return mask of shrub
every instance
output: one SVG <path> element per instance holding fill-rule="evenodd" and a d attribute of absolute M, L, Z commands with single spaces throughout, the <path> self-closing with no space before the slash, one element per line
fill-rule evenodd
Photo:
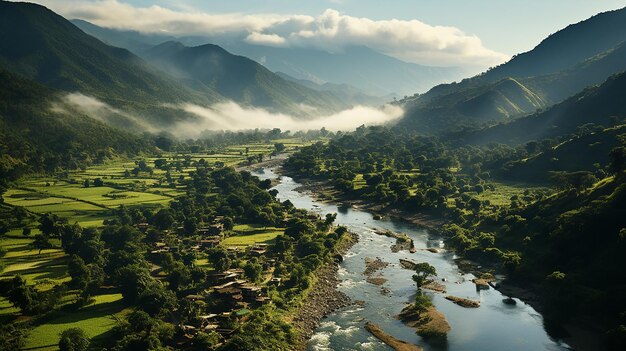
<path fill-rule="evenodd" d="M 59 347 L 60 351 L 84 351 L 88 349 L 89 345 L 89 340 L 82 329 L 78 328 L 71 328 L 66 330 L 61 333 L 61 338 L 59 342 Z"/>

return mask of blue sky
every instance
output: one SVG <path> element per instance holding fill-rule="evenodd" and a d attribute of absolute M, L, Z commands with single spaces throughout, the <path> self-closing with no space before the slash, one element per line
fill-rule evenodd
<path fill-rule="evenodd" d="M 531 49 L 544 37 L 570 24 L 578 22 L 600 12 L 625 7 L 626 1 L 618 0 L 480 0 L 299 0 L 132 0 L 126 1 L 141 6 L 157 5 L 173 8 L 193 8 L 211 12 L 269 13 L 318 15 L 328 8 L 332 8 L 348 15 L 379 20 L 396 18 L 405 20 L 416 19 L 432 25 L 454 26 L 469 34 L 474 34 L 481 38 L 486 47 L 511 55 Z"/>
<path fill-rule="evenodd" d="M 409 62 L 437 66 L 468 66 L 485 68 L 505 62 L 511 55 L 530 50 L 547 36 L 570 24 L 584 20 L 598 13 L 626 6 L 626 0 L 529 0 L 525 1 L 493 0 L 275 0 L 34 0 L 69 18 L 80 18 L 104 27 L 181 36 L 189 35 L 245 41 L 250 44 L 283 47 L 299 47 L 319 49 L 331 52 L 339 51 L 348 46 L 362 45 Z"/>

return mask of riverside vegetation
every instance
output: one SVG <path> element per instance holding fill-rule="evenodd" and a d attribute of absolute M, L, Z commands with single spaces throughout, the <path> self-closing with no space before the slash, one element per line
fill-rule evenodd
<path fill-rule="evenodd" d="M 189 145 L 175 144 L 176 152 L 134 161 L 116 158 L 75 171 L 63 171 L 54 176 L 29 177 L 9 184 L 10 189 L 3 194 L 0 248 L 2 268 L 0 283 L 2 330 L 2 349 L 12 350 L 22 347 L 53 349 L 69 343 L 122 350 L 165 348 L 171 346 L 193 349 L 289 349 L 300 333 L 309 333 L 315 322 L 303 321 L 304 327 L 295 330 L 287 322 L 300 314 L 299 309 L 319 269 L 321 280 L 333 279 L 322 272 L 334 264 L 337 243 L 351 241 L 341 228 L 332 228 L 333 217 L 320 218 L 275 200 L 270 181 L 260 181 L 245 171 L 236 171 L 232 166 L 248 167 L 279 152 L 304 146 L 300 138 L 284 138 L 268 143 L 229 144 L 217 152 L 200 152 L 206 145 L 194 144 L 196 153 L 188 153 Z"/>
<path fill-rule="evenodd" d="M 622 311 L 626 310 L 622 297 L 624 234 L 624 162 L 626 135 L 621 135 L 618 143 L 606 157 L 607 163 L 597 165 L 595 171 L 551 172 L 549 168 L 543 170 L 545 177 L 541 183 L 512 181 L 508 171 L 523 160 L 538 158 L 554 149 L 555 140 L 546 140 L 544 149 L 535 147 L 541 143 L 531 143 L 517 147 L 501 145 L 459 147 L 450 141 L 377 127 L 360 128 L 354 133 L 336 138 L 325 144 L 319 143 L 301 149 L 287 160 L 285 166 L 292 174 L 330 182 L 344 201 L 362 199 L 382 206 L 378 211 L 401 209 L 406 216 L 416 211 L 443 218 L 447 223 L 441 229 L 448 245 L 464 256 L 484 263 L 487 270 L 507 273 L 510 282 L 538 292 L 542 298 L 548 324 L 554 326 L 584 317 L 591 318 L 603 327 L 605 339 L 608 345 L 620 345 L 624 341 Z M 563 136 L 565 143 L 576 141 L 591 132 L 581 131 L 582 135 Z M 602 233 L 602 239 L 587 237 L 591 233 Z M 611 133 L 621 125 L 599 131 Z M 429 307 L 423 301 L 418 306 Z"/>
<path fill-rule="evenodd" d="M 118 31 L 75 20 L 85 31 L 54 12 L 37 4 L 0 1 L 0 324 L 0 350 L 35 349 L 48 350 L 287 350 L 302 347 L 319 317 L 349 303 L 347 296 L 335 291 L 337 264 L 344 249 L 355 241 L 332 213 L 321 217 L 278 200 L 271 180 L 260 180 L 248 171 L 290 153 L 283 166 L 286 174 L 321 182 L 331 189 L 324 198 L 369 205 L 379 219 L 393 215 L 432 225 L 456 254 L 480 264 L 475 287 L 521 288 L 538 296 L 533 305 L 542 312 L 547 331 L 556 338 L 573 329 L 590 331 L 596 344 L 610 350 L 626 350 L 626 174 L 626 8 L 599 14 L 550 35 L 533 49 L 481 74 L 390 102 L 405 111 L 394 125 L 358 128 L 349 132 L 309 131 L 289 132 L 278 128 L 236 132 L 203 130 L 189 140 L 184 127 L 242 128 L 227 121 L 206 124 L 186 107 L 209 109 L 222 104 L 241 105 L 241 110 L 293 115 L 292 122 L 310 122 L 315 116 L 340 116 L 355 106 L 322 86 L 351 95 L 349 85 L 307 83 L 266 69 L 263 65 L 210 44 L 188 47 L 169 37 L 157 45 L 143 34 Z M 434 309 L 426 289 L 444 291 L 435 282 L 436 272 L 427 263 L 403 263 L 415 271 L 416 299 L 399 316 L 425 339 L 443 339 L 449 327 L 443 315 Z M 387 57 L 365 47 L 346 50 L 347 63 L 322 66 L 335 77 L 346 67 L 369 67 L 380 60 L 351 59 Z M 405 83 L 373 73 L 386 86 L 411 86 L 444 73 L 447 69 L 415 68 L 380 72 L 422 72 Z M 393 252 L 416 250 L 408 235 L 380 232 L 396 239 Z M 399 348 L 416 349 L 369 323 L 370 332 Z M 389 283 L 381 275 L 369 276 L 388 263 L 371 258 L 367 279 L 374 285 Z M 465 307 L 477 307 L 477 302 L 449 295 L 450 300 Z M 105 45 L 105 41 L 144 47 L 140 50 Z M 355 69 L 346 76 L 363 76 L 364 70 Z M 299 68 L 289 59 L 281 67 Z M 380 85 L 364 77 L 370 87 Z M 100 34 L 101 41 L 84 31 Z"/>

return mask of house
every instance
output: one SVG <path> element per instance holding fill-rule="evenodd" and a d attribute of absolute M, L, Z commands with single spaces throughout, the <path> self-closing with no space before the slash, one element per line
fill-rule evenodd
<path fill-rule="evenodd" d="M 255 246 L 253 247 L 252 247 L 248 250 L 249 254 L 253 256 L 258 257 L 262 256 L 266 254 L 267 250 L 265 247 Z"/>
<path fill-rule="evenodd" d="M 220 244 L 221 239 L 218 237 L 213 237 L 215 238 L 207 239 L 203 239 L 199 241 L 199 246 L 203 248 L 212 248 Z"/>
<path fill-rule="evenodd" d="M 185 299 L 195 302 L 196 301 L 204 301 L 204 296 L 195 294 L 192 294 L 185 296 Z"/>
<path fill-rule="evenodd" d="M 149 224 L 144 222 L 142 223 L 138 223 L 136 226 L 139 230 L 145 233 L 148 229 L 149 228 Z"/>

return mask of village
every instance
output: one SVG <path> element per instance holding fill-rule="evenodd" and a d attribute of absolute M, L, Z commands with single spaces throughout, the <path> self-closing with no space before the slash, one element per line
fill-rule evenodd
<path fill-rule="evenodd" d="M 183 334 L 184 342 L 190 343 L 199 332 L 209 333 L 214 332 L 218 333 L 223 340 L 227 340 L 234 332 L 237 325 L 244 322 L 251 311 L 264 305 L 272 303 L 272 299 L 267 295 L 268 287 L 281 288 L 282 278 L 273 276 L 275 259 L 266 257 L 269 244 L 265 243 L 257 243 L 246 247 L 236 246 L 224 246 L 227 252 L 242 261 L 255 258 L 262 262 L 262 282 L 258 283 L 251 282 L 246 279 L 243 268 L 231 268 L 223 270 L 212 270 L 207 273 L 205 286 L 194 291 L 187 291 L 183 298 L 196 306 L 199 313 L 192 323 L 178 325 Z M 163 254 L 170 254 L 177 255 L 186 250 L 190 250 L 200 257 L 206 255 L 206 251 L 221 246 L 227 234 L 224 228 L 224 216 L 217 216 L 210 225 L 198 227 L 196 237 L 190 246 L 181 239 L 184 230 L 183 226 L 176 227 L 176 233 L 171 233 L 167 230 L 163 231 L 165 235 L 176 234 L 170 238 L 176 245 L 169 245 L 164 241 L 157 241 L 152 244 L 147 253 L 151 262 L 158 262 Z M 135 227 L 145 234 L 150 228 L 150 223 L 139 223 Z M 156 268 L 153 272 L 156 279 L 163 278 Z M 310 214 L 309 219 L 319 219 L 318 215 Z"/>

